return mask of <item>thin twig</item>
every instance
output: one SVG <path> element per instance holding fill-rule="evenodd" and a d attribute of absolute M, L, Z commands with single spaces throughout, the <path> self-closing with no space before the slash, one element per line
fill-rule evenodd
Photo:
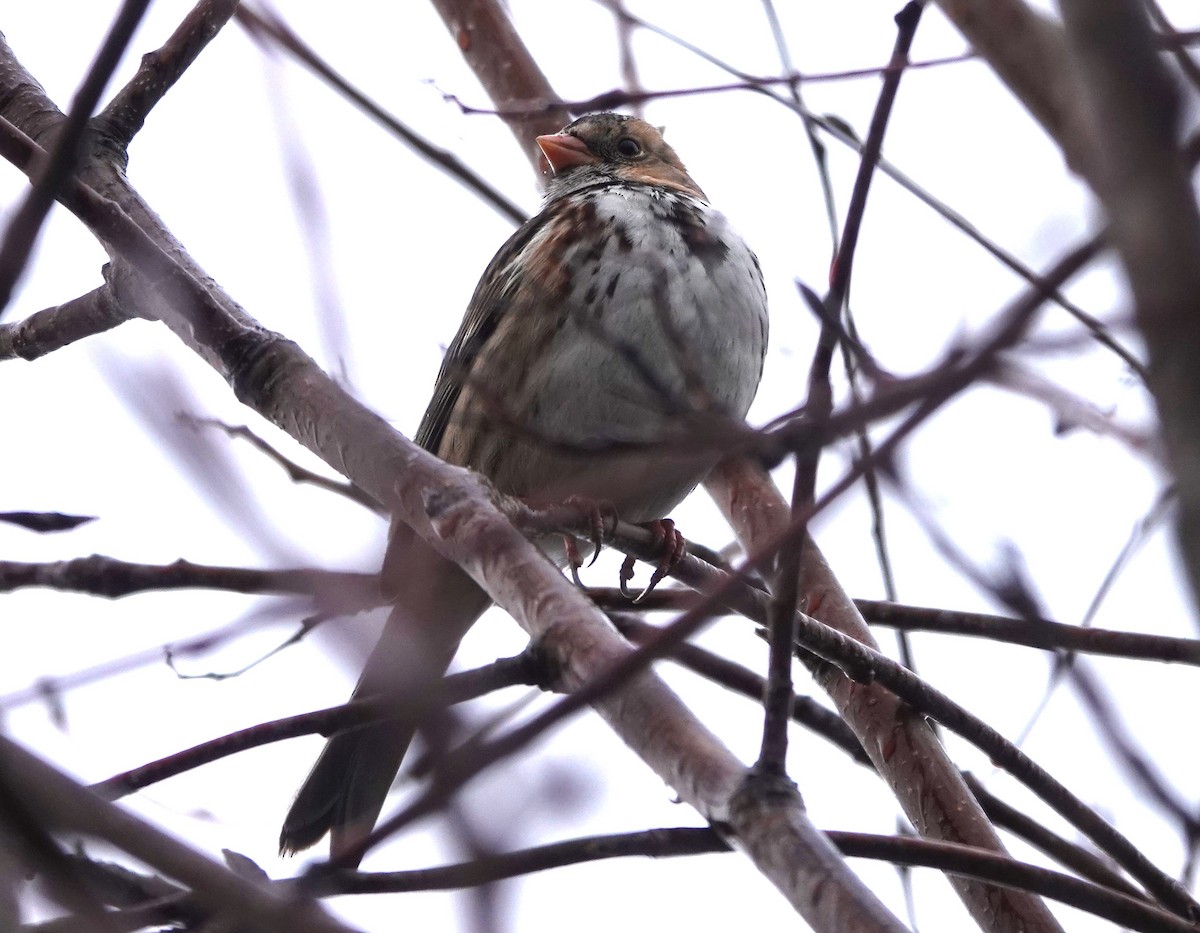
<path fill-rule="evenodd" d="M 269 39 L 288 52 L 352 104 L 403 142 L 415 153 L 476 194 L 485 203 L 515 224 L 521 224 L 528 218 L 528 214 L 465 164 L 453 153 L 435 145 L 393 116 L 348 81 L 273 13 L 256 11 L 244 5 L 237 12 L 238 23 L 258 40 Z"/>
<path fill-rule="evenodd" d="M 117 151 L 123 153 L 144 123 L 150 112 L 163 98 L 233 15 L 239 4 L 239 0 L 200 0 L 184 18 L 162 47 L 143 56 L 138 71 L 95 119 L 94 124 Z"/>
<path fill-rule="evenodd" d="M 895 18 L 899 31 L 889 68 L 899 66 L 886 74 L 862 150 L 857 175 L 848 207 L 845 228 L 831 265 L 830 290 L 824 303 L 829 315 L 845 322 L 845 327 L 857 346 L 861 344 L 849 299 L 852 268 L 870 186 L 879 162 L 885 130 L 904 69 L 909 63 L 909 53 L 923 6 L 909 3 Z M 866 465 L 863 477 L 872 517 L 872 535 L 887 597 L 895 599 L 896 589 L 886 542 L 883 506 L 868 427 L 864 425 L 855 433 L 859 460 Z M 857 402 L 862 396 L 856 361 L 849 344 L 842 344 L 841 349 L 852 398 Z M 915 671 L 915 660 L 907 637 L 902 632 L 898 639 L 902 663 Z M 825 391 L 831 396 L 827 373 Z M 806 480 L 815 486 L 815 473 Z M 823 327 L 821 341 L 826 339 Z"/>
<path fill-rule="evenodd" d="M 0 360 L 20 358 L 31 361 L 83 339 L 110 330 L 131 319 L 130 314 L 116 302 L 108 285 L 104 285 L 58 306 L 38 311 L 18 322 L 0 324 Z"/>
<path fill-rule="evenodd" d="M 751 701 L 760 703 L 767 686 L 766 678 L 745 667 L 695 645 L 686 643 L 679 646 L 668 659 L 682 667 Z M 792 721 L 825 738 L 840 748 L 859 764 L 871 767 L 870 759 L 853 733 L 841 718 L 809 697 L 793 696 L 791 707 Z M 636 644 L 645 644 L 657 635 L 660 630 L 627 612 L 611 612 L 609 616 L 622 634 Z"/>
<path fill-rule="evenodd" d="M 282 593 L 313 596 L 319 608 L 326 610 L 337 608 L 348 613 L 377 607 L 383 603 L 376 574 L 306 568 L 268 570 L 199 564 L 182 559 L 166 565 L 134 563 L 100 555 L 46 563 L 0 561 L 0 592 L 11 592 L 24 587 L 43 587 L 68 592 L 79 592 L 114 599 L 137 593 L 174 589 L 205 589 L 254 594 Z"/>
<path fill-rule="evenodd" d="M 294 611 L 286 607 L 254 608 L 243 617 L 227 625 L 178 642 L 149 648 L 61 675 L 40 677 L 28 686 L 18 688 L 0 696 L 0 708 L 11 709 L 30 703 L 48 703 L 57 719 L 60 715 L 58 708 L 64 693 L 123 674 L 138 668 L 160 664 L 168 653 L 174 657 L 205 654 L 222 644 L 244 636 L 260 624 L 271 622 L 284 613 L 290 614 Z"/>
<path fill-rule="evenodd" d="M 908 56 L 924 4 L 911 1 L 896 17 L 898 35 L 885 75 L 863 148 L 839 249 L 830 271 L 830 291 L 828 303 L 839 310 L 848 295 L 854 257 L 865 212 L 866 201 L 882 148 L 883 139 L 902 75 L 908 65 Z"/>
<path fill-rule="evenodd" d="M 840 240 L 840 231 L 833 183 L 830 172 L 827 151 L 816 131 L 818 124 L 804 104 L 799 80 L 788 84 L 788 94 L 794 106 L 794 112 L 800 117 L 813 159 L 822 193 L 831 244 L 831 259 L 838 251 Z M 790 75 L 796 74 L 788 44 L 774 4 L 771 0 L 764 0 L 764 8 L 783 71 Z M 655 26 L 654 31 L 702 55 L 707 54 L 672 35 L 659 30 Z M 771 92 L 768 96 L 777 96 Z"/>
<path fill-rule="evenodd" d="M 176 417 L 178 422 L 194 428 L 211 427 L 221 430 L 229 437 L 243 439 L 284 469 L 293 483 L 310 485 L 341 496 L 377 514 L 384 514 L 383 508 L 375 499 L 352 483 L 336 480 L 311 471 L 287 457 L 245 425 L 231 425 L 214 418 L 203 418 L 179 412 Z"/>
<path fill-rule="evenodd" d="M 328 737 L 340 732 L 372 725 L 400 715 L 394 705 L 371 700 L 360 700 L 337 706 L 283 718 L 242 729 L 119 774 L 92 785 L 90 789 L 106 799 L 115 800 L 169 778 L 231 755 L 279 741 L 312 734 Z M 543 660 L 536 651 L 527 650 L 516 656 L 500 659 L 477 669 L 446 675 L 438 697 L 448 704 L 460 703 L 515 685 L 538 685 L 544 677 Z"/>
<path fill-rule="evenodd" d="M 901 605 L 880 601 L 860 599 L 855 601 L 861 612 L 873 623 L 908 631 L 925 631 L 980 638 L 1046 650 L 1066 650 L 1098 655 L 1200 666 L 1200 640 L 1069 625 L 1044 619 L 1027 619 L 933 608 Z"/>
<path fill-rule="evenodd" d="M 746 89 L 766 96 L 800 115 L 807 125 L 819 127 L 833 138 L 861 155 L 864 144 L 839 121 L 813 113 L 796 100 L 786 98 L 764 85 L 755 83 L 754 77 L 665 29 L 638 17 L 629 15 L 630 19 L 641 28 L 657 35 L 743 81 Z M 894 181 L 1029 284 L 1036 284 L 1037 275 L 1016 256 L 988 238 L 962 215 L 935 197 L 885 158 L 878 158 L 878 168 Z M 1101 345 L 1118 355 L 1144 384 L 1146 377 L 1145 365 L 1110 335 L 1104 324 L 1055 290 L 1050 294 L 1049 299 L 1075 317 Z M 976 57 L 973 52 L 965 56 L 926 62 L 909 62 L 908 71 L 925 67 L 958 62 Z M 856 77 L 881 74 L 887 69 L 863 69 L 852 74 Z M 787 75 L 788 82 L 803 80 L 801 76 Z M 1195 35 L 1181 33 L 1182 38 Z"/>
<path fill-rule="evenodd" d="M 1166 779 L 1137 745 L 1129 730 L 1121 721 L 1114 703 L 1104 690 L 1089 666 L 1077 661 L 1071 668 L 1069 675 L 1077 693 L 1089 713 L 1088 721 L 1092 723 L 1116 760 L 1133 779 L 1139 800 L 1154 804 L 1158 809 L 1179 826 L 1187 844 L 1193 845 L 1200 836 L 1200 821 L 1178 792 L 1170 787 Z"/>
<path fill-rule="evenodd" d="M 616 25 L 618 52 L 618 64 L 625 90 L 639 93 L 643 88 L 638 71 L 637 61 L 633 51 L 633 40 L 635 25 L 626 8 L 625 0 L 599 0 L 612 12 Z M 644 119 L 644 107 L 640 104 L 636 104 L 631 107 L 633 115 Z"/>
<path fill-rule="evenodd" d="M 988 819 L 1020 838 L 1079 875 L 1103 886 L 1140 899 L 1145 899 L 1145 894 L 1115 869 L 1111 863 L 1080 843 L 1065 838 L 1046 827 L 1042 819 L 1022 812 L 990 792 L 973 773 L 963 772 L 964 781 L 980 804 Z"/>
<path fill-rule="evenodd" d="M 1057 872 L 1024 863 L 998 853 L 959 844 L 912 838 L 830 830 L 827 835 L 846 857 L 882 860 L 912 866 L 930 867 L 1047 896 L 1101 918 L 1144 933 L 1188 933 L 1193 929 L 1188 923 L 1138 898 Z M 729 844 L 710 828 L 675 828 L 579 838 L 452 865 L 410 871 L 339 873 L 323 879 L 320 894 L 367 894 L 460 889 L 565 866 L 621 857 L 665 858 L 730 852 Z"/>

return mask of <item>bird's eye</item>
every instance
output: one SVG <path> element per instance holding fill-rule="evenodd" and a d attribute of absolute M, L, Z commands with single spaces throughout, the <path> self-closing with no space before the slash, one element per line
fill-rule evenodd
<path fill-rule="evenodd" d="M 626 137 L 619 140 L 616 147 L 619 154 L 624 157 L 631 158 L 635 157 L 641 154 L 642 150 L 640 144 L 633 138 Z"/>

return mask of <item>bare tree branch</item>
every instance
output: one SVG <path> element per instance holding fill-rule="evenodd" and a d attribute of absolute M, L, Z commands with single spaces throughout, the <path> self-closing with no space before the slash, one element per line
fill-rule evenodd
<path fill-rule="evenodd" d="M 276 593 L 312 595 L 321 609 L 330 610 L 340 608 L 345 612 L 362 611 L 382 604 L 377 575 L 307 568 L 268 570 L 198 564 L 182 559 L 166 565 L 152 565 L 128 562 L 100 555 L 48 563 L 0 562 L 0 592 L 10 592 L 27 587 L 44 587 L 67 592 L 81 592 L 114 599 L 137 593 L 167 589 L 208 589 L 244 593 Z"/>
<path fill-rule="evenodd" d="M 1061 25 L 1019 0 L 937 0 L 938 9 L 952 22 L 1062 150 L 1073 171 L 1089 177 L 1094 169 L 1098 141 L 1081 107 L 1082 95 L 1078 77 L 1070 68 L 1066 42 Z"/>
<path fill-rule="evenodd" d="M 433 144 L 397 119 L 352 85 L 277 17 L 271 13 L 261 13 L 243 5 L 237 11 L 238 22 L 259 41 L 268 39 L 287 51 L 361 111 L 399 138 L 412 150 L 472 191 L 499 213 L 518 225 L 527 219 L 527 214 L 452 153 Z"/>
<path fill-rule="evenodd" d="M 0 511 L 0 523 L 10 524 L 38 533 L 54 533 L 68 531 L 95 520 L 95 516 L 72 515 L 56 512 Z"/>
<path fill-rule="evenodd" d="M 1003 846 L 928 726 L 910 712 L 892 693 L 877 684 L 856 684 L 833 668 L 823 669 L 818 679 L 861 742 L 921 835 L 1004 852 Z M 767 476 L 748 463 L 730 461 L 718 468 L 705 484 L 749 551 L 759 549 L 780 536 L 788 522 L 788 507 Z M 873 647 L 873 638 L 811 539 L 806 543 L 801 584 L 811 614 Z M 958 880 L 956 887 L 983 930 L 1037 929 L 1053 930 L 1058 928 L 1043 904 L 1026 896 Z"/>
<path fill-rule="evenodd" d="M 1071 869 L 1103 886 L 1141 899 L 1142 894 L 1104 861 L 1082 846 L 1048 830 L 1041 821 L 1028 817 L 990 792 L 971 774 L 963 772 L 963 778 L 988 817 L 998 826 L 1008 830 Z M 763 694 L 764 679 L 751 671 L 693 645 L 684 644 L 672 655 L 671 660 L 707 679 L 755 702 Z M 857 763 L 874 769 L 873 763 L 856 737 L 842 719 L 806 697 L 796 697 L 793 706 L 792 719 L 838 746 Z M 658 631 L 628 613 L 612 614 L 613 621 L 625 635 L 641 645 Z"/>
<path fill-rule="evenodd" d="M 140 130 L 153 107 L 157 105 L 233 15 L 239 4 L 239 0 L 199 0 L 162 47 L 143 56 L 139 71 L 113 98 L 93 122 L 93 127 L 99 131 L 106 142 L 122 153 Z"/>
<path fill-rule="evenodd" d="M 909 631 L 928 631 L 982 638 L 1047 650 L 1067 650 L 1118 657 L 1200 665 L 1200 640 L 1070 625 L 1042 619 L 1030 620 L 979 613 L 902 605 L 873 600 L 857 599 L 855 603 L 862 614 L 872 623 Z"/>
<path fill-rule="evenodd" d="M 304 468 L 283 454 L 245 425 L 230 425 L 216 419 L 195 417 L 181 413 L 177 418 L 180 422 L 195 428 L 212 427 L 224 432 L 228 437 L 244 439 L 265 456 L 283 468 L 292 482 L 308 484 L 343 497 L 378 514 L 382 512 L 379 503 L 352 484 L 332 479 Z"/>
<path fill-rule="evenodd" d="M 886 860 L 898 864 L 937 868 L 947 872 L 1047 896 L 1132 930 L 1148 933 L 1187 933 L 1193 928 L 1185 921 L 1124 892 L 1117 892 L 1056 872 L 1019 862 L 991 851 L 909 837 L 884 836 L 834 830 L 827 835 L 846 857 Z M 464 863 L 411 871 L 346 873 L 330 877 L 327 893 L 385 893 L 409 891 L 452 890 L 565 866 L 621 857 L 663 858 L 729 852 L 729 847 L 716 832 L 707 828 L 676 828 L 580 838 L 492 856 Z"/>
<path fill-rule="evenodd" d="M 108 285 L 103 285 L 90 292 L 58 306 L 39 311 L 18 322 L 0 324 L 0 360 L 20 358 L 31 361 L 83 339 L 116 327 L 130 320 L 130 314 L 115 301 Z"/>
<path fill-rule="evenodd" d="M 432 0 L 459 49 L 499 111 L 521 108 L 526 112 L 504 117 L 520 148 L 540 176 L 547 164 L 534 141 L 535 136 L 555 133 L 569 121 L 570 115 L 518 35 L 502 5 L 496 0 Z"/>
<path fill-rule="evenodd" d="M 0 736 L 0 767 L 8 784 L 44 825 L 58 832 L 78 833 L 99 838 L 185 883 L 217 915 L 267 929 L 287 929 L 303 933 L 349 933 L 350 928 L 330 918 L 317 904 L 305 898 L 250 882 L 191 849 L 155 827 L 111 804 L 6 738 Z"/>
<path fill-rule="evenodd" d="M 92 785 L 91 789 L 105 799 L 115 800 L 171 777 L 240 752 L 287 739 L 314 734 L 326 736 L 379 722 L 398 715 L 395 706 L 371 701 L 355 701 L 349 703 L 251 726 L 129 770 Z M 447 704 L 460 703 L 509 686 L 522 685 L 534 686 L 546 679 L 542 654 L 535 650 L 528 650 L 519 655 L 498 660 L 481 668 L 449 675 L 445 678 L 440 695 Z"/>
<path fill-rule="evenodd" d="M 1179 145 L 1178 92 L 1156 54 L 1143 6 L 1112 0 L 1084 4 L 1063 0 L 1062 9 L 1069 36 L 1071 57 L 1080 75 L 1080 100 L 1096 138 L 1095 165 L 1087 178 L 1105 207 L 1134 299 L 1137 321 L 1150 350 L 1150 385 L 1155 397 L 1180 501 L 1178 533 L 1194 594 L 1200 591 L 1200 390 L 1200 368 L 1194 364 L 1200 353 L 1200 218 L 1185 159 Z"/>
<path fill-rule="evenodd" d="M 10 220 L 0 243 L 0 316 L 7 306 L 18 278 L 24 269 L 39 233 L 52 205 L 76 167 L 91 117 L 102 93 L 151 0 L 125 0 L 98 53 L 75 96 L 69 115 L 56 121 L 58 133 L 46 159 L 31 178 L 33 185 L 25 199 Z"/>

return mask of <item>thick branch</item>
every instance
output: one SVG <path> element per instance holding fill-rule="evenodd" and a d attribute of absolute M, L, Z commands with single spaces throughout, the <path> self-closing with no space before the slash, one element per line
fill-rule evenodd
<path fill-rule="evenodd" d="M 1065 37 L 1061 26 L 1043 14 L 1032 9 L 1022 0 L 936 0 L 938 6 L 1062 150 L 1070 168 L 1088 178 L 1094 169 L 1096 142 L 1092 128 L 1080 105 L 1083 98 L 1077 76 L 1070 66 Z"/>
<path fill-rule="evenodd" d="M 1096 133 L 1096 169 L 1088 179 L 1104 205 L 1135 302 L 1136 319 L 1150 350 L 1150 387 L 1155 397 L 1180 501 L 1178 533 L 1194 594 L 1200 591 L 1200 367 L 1195 364 L 1200 357 L 1200 216 L 1178 137 L 1179 93 L 1157 57 L 1143 6 L 1114 0 L 1098 0 L 1084 4 L 1063 0 L 1062 9 L 1070 34 L 1072 58 L 1081 78 L 1081 99 Z"/>
<path fill-rule="evenodd" d="M 856 684 L 832 666 L 823 666 L 817 678 L 864 746 L 918 832 L 924 836 L 1004 852 L 1003 845 L 929 726 L 881 684 Z M 725 462 L 705 483 L 748 551 L 756 551 L 782 536 L 790 521 L 788 505 L 762 470 L 745 462 Z M 959 879 L 953 882 L 981 929 L 1000 931 L 1060 929 L 1042 902 L 1031 896 Z M 805 545 L 800 584 L 812 616 L 869 646 L 876 647 L 870 631 L 837 581 L 813 540 Z"/>
<path fill-rule="evenodd" d="M 169 835 L 108 802 L 6 738 L 0 736 L 0 764 L 6 780 L 36 817 L 53 830 L 97 837 L 182 881 L 219 916 L 228 916 L 258 929 L 287 929 L 296 933 L 351 933 L 349 928 L 327 916 L 315 903 L 255 884 L 187 847 Z"/>

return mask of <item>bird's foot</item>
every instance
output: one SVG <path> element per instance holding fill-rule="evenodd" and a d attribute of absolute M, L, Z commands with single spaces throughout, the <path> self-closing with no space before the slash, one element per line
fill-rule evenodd
<path fill-rule="evenodd" d="M 636 558 L 628 556 L 622 564 L 619 580 L 621 592 L 635 603 L 639 602 L 652 592 L 661 581 L 675 568 L 686 552 L 686 539 L 677 529 L 672 519 L 665 518 L 643 524 L 656 537 L 656 545 L 660 547 L 659 557 L 654 571 L 645 588 L 635 597 L 627 585 L 633 576 Z"/>

